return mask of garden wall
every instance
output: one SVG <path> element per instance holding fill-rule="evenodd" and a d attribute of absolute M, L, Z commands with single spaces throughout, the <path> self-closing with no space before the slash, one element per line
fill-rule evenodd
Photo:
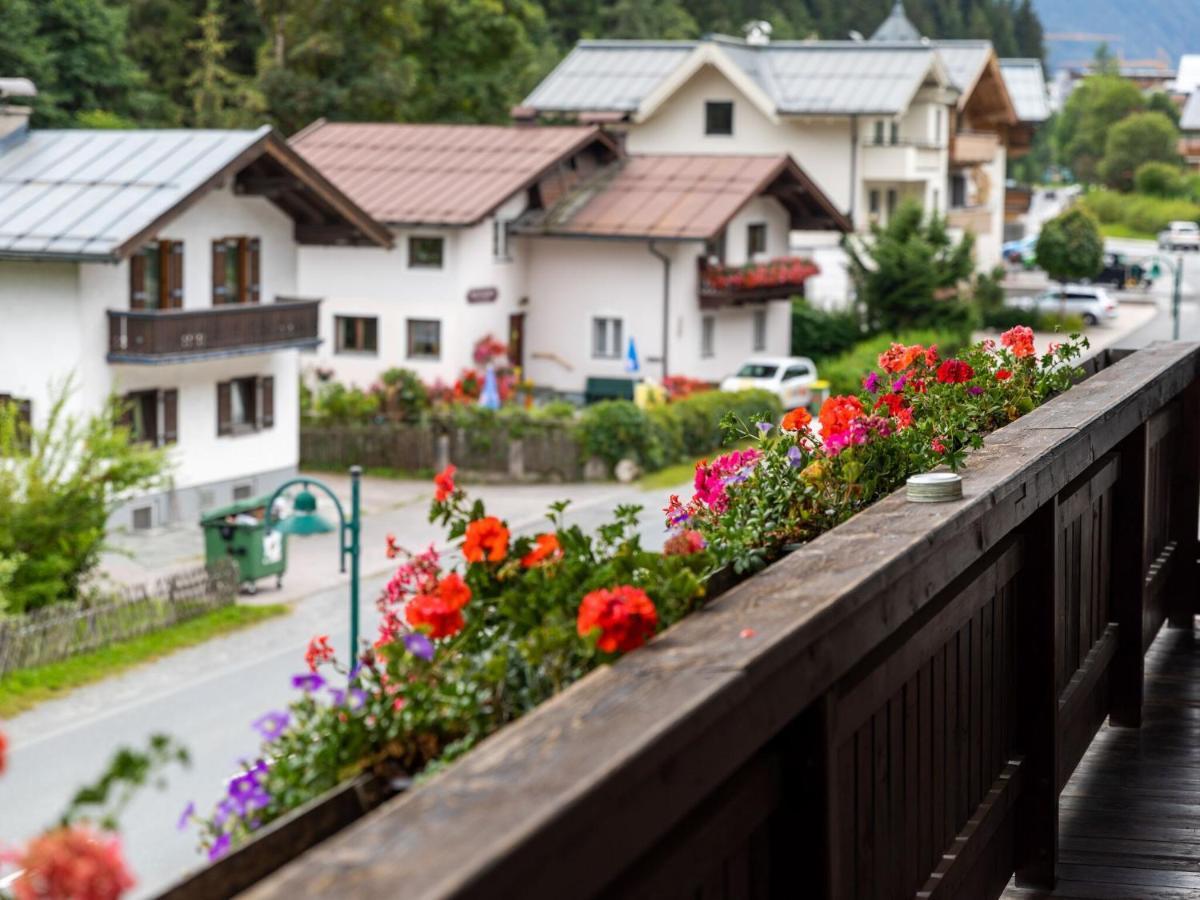
<path fill-rule="evenodd" d="M 1140 723 L 1142 652 L 1168 615 L 1183 623 L 1197 610 L 1195 581 L 1200 457 L 1200 345 L 1159 344 L 1105 367 L 1119 352 L 1095 357 L 1089 380 L 987 438 L 969 460 L 962 502 L 912 505 L 898 492 L 735 587 L 643 648 L 588 676 L 420 786 L 301 856 L 249 892 L 256 899 L 303 895 L 441 897 L 997 897 L 1014 870 L 1031 884 L 1048 884 L 1055 867 L 1059 791 L 1107 714 L 1126 726 Z M 256 854 L 253 842 L 231 857 L 230 876 Z M 272 867 L 288 854 L 262 848 Z M 248 883 L 229 880 L 227 894 Z"/>

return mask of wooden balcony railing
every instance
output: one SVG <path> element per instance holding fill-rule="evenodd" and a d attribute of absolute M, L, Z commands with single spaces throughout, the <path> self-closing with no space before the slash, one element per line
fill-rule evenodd
<path fill-rule="evenodd" d="M 819 273 L 819 268 L 810 260 L 798 257 L 786 257 L 744 266 L 726 266 L 710 263 L 703 256 L 699 260 L 699 303 L 702 308 L 711 308 L 792 297 L 803 294 L 804 283 L 810 277 Z"/>
<path fill-rule="evenodd" d="M 297 347 L 311 347 L 318 343 L 318 300 L 295 300 L 282 298 L 273 303 L 226 305 L 200 309 L 108 311 L 109 331 L 108 362 L 137 363 L 149 364 L 184 361 Z"/>
<path fill-rule="evenodd" d="M 953 135 L 951 141 L 951 165 L 960 166 L 982 164 L 994 161 L 999 147 L 999 136 L 989 132 L 960 132 Z"/>
<path fill-rule="evenodd" d="M 946 221 L 950 227 L 962 229 L 976 235 L 986 235 L 992 231 L 992 212 L 987 206 L 972 206 L 970 207 L 952 207 L 947 210 Z"/>
<path fill-rule="evenodd" d="M 429 780 L 331 838 L 327 835 L 373 802 L 353 782 L 166 897 L 231 896 L 308 846 L 312 847 L 250 893 L 257 900 L 300 896 L 446 898 L 802 897 L 823 898 L 997 898 L 1014 871 L 1034 887 L 1055 879 L 1060 791 L 1106 715 L 1119 725 L 1140 725 L 1145 650 L 1166 619 L 1189 626 L 1197 609 L 1196 572 L 1200 453 L 1200 345 L 1173 343 L 1138 351 L 1105 351 L 1089 361 L 1087 381 L 987 438 L 964 472 L 964 500 L 945 504 L 909 504 L 900 491 L 753 576 L 634 653 L 594 672 Z M 1071 816 L 1085 815 L 1091 797 L 1071 796 Z"/>

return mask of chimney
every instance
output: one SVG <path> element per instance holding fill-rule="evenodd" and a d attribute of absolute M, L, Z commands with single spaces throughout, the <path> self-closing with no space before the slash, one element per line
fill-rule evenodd
<path fill-rule="evenodd" d="M 31 80 L 24 78 L 0 78 L 0 140 L 27 129 L 32 107 L 13 102 L 15 98 L 32 98 L 37 96 L 37 89 Z"/>

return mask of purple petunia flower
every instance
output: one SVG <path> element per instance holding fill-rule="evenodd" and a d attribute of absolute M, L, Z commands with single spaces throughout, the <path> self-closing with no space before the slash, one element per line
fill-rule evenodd
<path fill-rule="evenodd" d="M 800 449 L 796 446 L 792 446 L 787 453 L 787 457 L 790 465 L 794 468 L 800 468 L 803 464 L 803 457 Z"/>
<path fill-rule="evenodd" d="M 229 850 L 231 843 L 231 839 L 229 833 L 221 833 L 218 837 L 209 850 L 208 857 L 210 862 L 218 859 L 222 856 Z"/>
<path fill-rule="evenodd" d="M 256 767 L 230 780 L 228 788 L 229 797 L 235 805 L 239 814 L 244 816 L 247 812 L 267 806 L 271 797 L 259 781 L 260 769 Z"/>
<path fill-rule="evenodd" d="M 898 393 L 903 391 L 907 383 L 907 376 L 902 376 L 892 383 L 892 392 Z"/>
<path fill-rule="evenodd" d="M 432 659 L 435 651 L 434 646 L 430 639 L 424 634 L 417 632 L 412 632 L 404 636 L 404 645 L 408 652 L 417 657 L 428 661 Z"/>
<path fill-rule="evenodd" d="M 863 381 L 863 385 L 864 389 L 873 394 L 877 392 L 879 385 L 879 379 L 877 373 L 872 370 Z"/>
<path fill-rule="evenodd" d="M 194 801 L 188 803 L 179 818 L 177 825 L 177 830 L 181 831 L 185 830 L 196 813 L 196 807 Z"/>
<path fill-rule="evenodd" d="M 979 386 L 970 386 L 967 390 L 970 395 L 974 396 L 978 396 L 984 392 L 983 388 Z"/>
<path fill-rule="evenodd" d="M 332 706 L 339 706 L 344 703 L 346 696 L 346 691 L 336 688 L 328 688 Z"/>
<path fill-rule="evenodd" d="M 212 823 L 215 827 L 220 828 L 237 812 L 236 805 L 228 798 L 224 798 L 217 806 L 213 816 Z"/>
<path fill-rule="evenodd" d="M 365 691 L 355 688 L 349 689 L 349 701 L 348 705 L 352 712 L 362 708 L 366 705 L 367 699 L 367 695 Z"/>
<path fill-rule="evenodd" d="M 772 430 L 773 426 L 770 422 L 762 421 L 757 423 L 757 427 L 760 432 L 764 435 L 768 433 Z"/>
<path fill-rule="evenodd" d="M 292 684 L 294 688 L 302 689 L 306 692 L 312 692 L 318 690 L 326 684 L 325 679 L 317 673 L 305 673 L 292 676 Z"/>
<path fill-rule="evenodd" d="M 252 726 L 262 737 L 266 741 L 270 742 L 279 738 L 289 723 L 290 718 L 287 713 L 279 711 L 270 711 L 254 721 Z"/>

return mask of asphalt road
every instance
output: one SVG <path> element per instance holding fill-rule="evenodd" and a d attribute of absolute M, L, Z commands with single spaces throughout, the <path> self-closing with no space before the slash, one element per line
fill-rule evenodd
<path fill-rule="evenodd" d="M 327 632 L 344 660 L 349 629 L 332 625 L 346 622 L 347 589 L 342 586 L 303 599 L 291 615 L 180 653 L 54 702 L 6 725 L 12 741 L 8 772 L 0 780 L 0 847 L 22 841 L 51 823 L 79 784 L 92 780 L 118 747 L 142 745 L 153 732 L 170 734 L 188 748 L 194 760 L 190 770 L 171 769 L 165 790 L 143 789 L 121 818 L 126 857 L 139 882 L 134 896 L 153 895 L 204 860 L 197 855 L 195 833 L 175 828 L 181 811 L 193 800 L 200 810 L 209 811 L 222 794 L 224 781 L 237 770 L 239 760 L 254 755 L 259 743 L 250 723 L 268 710 L 282 708 L 294 695 L 289 678 L 304 669 L 302 656 L 309 635 Z M 569 512 L 569 520 L 589 530 L 608 520 L 617 505 L 636 501 L 644 505 L 640 528 L 645 547 L 660 548 L 664 535 L 660 510 L 669 492 L 643 492 L 615 486 L 610 497 Z M 362 581 L 363 635 L 373 635 L 377 619 L 373 602 L 387 580 L 383 576 Z M 441 537 L 431 526 L 430 539 Z"/>
<path fill-rule="evenodd" d="M 1181 301 L 1179 311 L 1179 339 L 1189 341 L 1200 340 L 1200 253 L 1160 254 L 1154 242 L 1124 239 L 1107 239 L 1106 249 L 1125 254 L 1135 259 L 1158 255 L 1167 256 L 1171 261 L 1182 260 Z M 1164 264 L 1162 275 L 1145 295 L 1133 294 L 1133 298 L 1154 301 L 1160 314 L 1142 328 L 1119 341 L 1119 347 L 1140 347 L 1157 340 L 1172 340 L 1174 336 L 1172 309 L 1173 276 Z"/>

